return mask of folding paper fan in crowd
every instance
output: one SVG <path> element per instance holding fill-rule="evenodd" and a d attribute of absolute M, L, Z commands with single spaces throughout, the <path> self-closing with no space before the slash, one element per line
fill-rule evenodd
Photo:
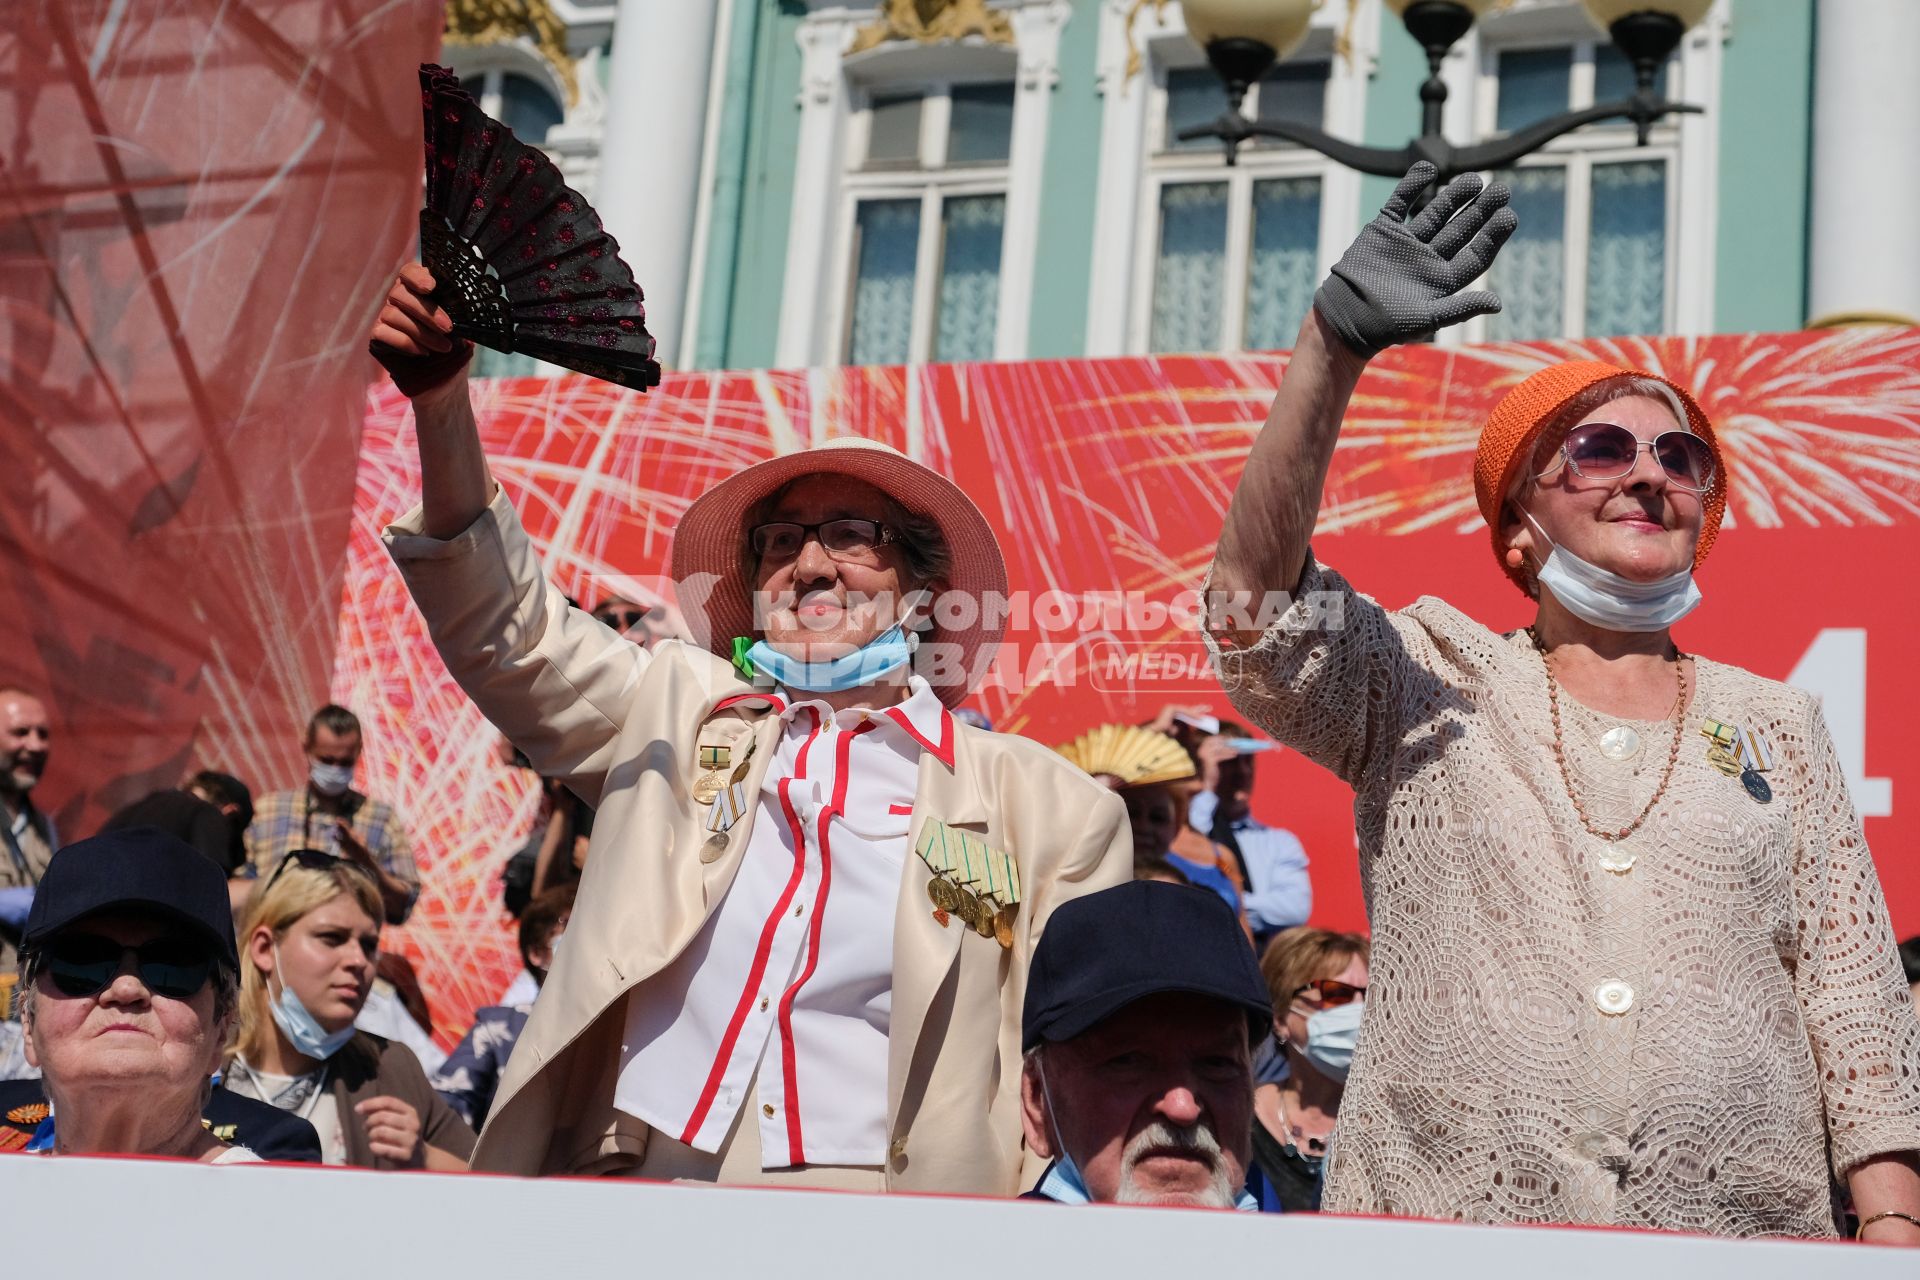
<path fill-rule="evenodd" d="M 652 358 L 655 344 L 645 327 L 641 291 L 592 207 L 566 183 L 550 158 L 483 113 L 448 68 L 423 63 L 420 72 L 425 129 L 426 201 L 420 215 L 421 259 L 438 283 L 433 299 L 452 317 L 454 335 L 502 352 L 518 352 L 621 385 L 644 389 L 659 383 L 662 369 Z"/>
<path fill-rule="evenodd" d="M 1196 771 L 1190 756 L 1175 740 L 1163 734 L 1125 724 L 1100 725 L 1069 744 L 1057 748 L 1058 753 L 1085 772 L 1097 778 L 1113 778 L 1117 787 L 1141 786 L 1193 777 Z"/>

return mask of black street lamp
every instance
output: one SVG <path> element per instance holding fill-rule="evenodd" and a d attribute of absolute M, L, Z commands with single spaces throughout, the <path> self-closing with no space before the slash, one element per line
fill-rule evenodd
<path fill-rule="evenodd" d="M 1423 112 L 1421 135 L 1398 149 L 1352 144 L 1311 126 L 1276 120 L 1250 120 L 1240 112 L 1246 91 L 1305 36 L 1317 0 L 1182 0 L 1188 30 L 1226 86 L 1229 108 L 1211 123 L 1181 130 L 1179 141 L 1216 137 L 1225 144 L 1227 165 L 1235 164 L 1238 147 L 1253 137 L 1277 138 L 1307 147 L 1352 170 L 1396 178 L 1422 158 L 1436 165 L 1442 185 L 1458 173 L 1504 168 L 1573 129 L 1602 120 L 1627 119 L 1634 123 L 1639 144 L 1646 145 L 1654 122 L 1672 113 L 1701 113 L 1701 107 L 1668 101 L 1655 86 L 1660 71 L 1686 31 L 1706 15 L 1714 0 L 1582 0 L 1583 6 L 1635 69 L 1636 88 L 1628 98 L 1554 116 L 1503 137 L 1467 146 L 1454 146 L 1441 134 L 1442 114 L 1448 91 L 1439 71 L 1446 53 L 1497 0 L 1386 0 L 1426 52 L 1430 73 L 1420 90 Z"/>

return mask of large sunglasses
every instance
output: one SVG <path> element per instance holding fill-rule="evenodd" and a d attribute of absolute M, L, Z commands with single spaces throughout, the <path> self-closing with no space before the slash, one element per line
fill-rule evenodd
<path fill-rule="evenodd" d="M 304 848 L 293 850 L 286 854 L 262 887 L 260 892 L 264 894 L 290 865 L 312 870 L 331 871 L 343 868 L 364 878 L 378 887 L 373 875 L 364 867 L 345 858 L 321 850 Z"/>
<path fill-rule="evenodd" d="M 46 973 L 60 993 L 75 998 L 94 996 L 109 986 L 121 972 L 126 955 L 134 955 L 137 978 L 153 994 L 177 1000 L 188 1000 L 205 986 L 216 963 L 206 947 L 184 938 L 161 938 L 131 948 L 105 937 L 88 934 L 65 934 L 52 939 L 42 948 Z"/>
<path fill-rule="evenodd" d="M 1711 486 L 1716 472 L 1712 451 L 1704 439 L 1685 430 L 1672 430 L 1660 433 L 1651 441 L 1641 441 L 1629 428 L 1616 424 L 1598 422 L 1583 424 L 1569 432 L 1556 452 L 1575 473 L 1587 479 L 1614 479 L 1632 473 L 1642 449 L 1650 451 L 1672 485 L 1694 492 L 1704 492 Z M 1554 469 L 1551 460 L 1543 467 L 1536 458 L 1536 479 L 1544 477 Z"/>
<path fill-rule="evenodd" d="M 1303 985 L 1295 990 L 1292 996 L 1296 997 L 1308 991 L 1313 991 L 1318 994 L 1321 1007 L 1326 1008 L 1339 1007 L 1365 998 L 1368 988 L 1364 985 L 1357 986 L 1331 979 L 1318 979 Z"/>
<path fill-rule="evenodd" d="M 856 560 L 872 556 L 878 547 L 894 542 L 896 538 L 894 531 L 879 521 L 861 518 L 841 518 L 812 525 L 788 522 L 772 522 L 755 526 L 749 533 L 750 546 L 763 563 L 782 563 L 798 557 L 810 536 L 817 535 L 822 547 L 835 560 Z"/>

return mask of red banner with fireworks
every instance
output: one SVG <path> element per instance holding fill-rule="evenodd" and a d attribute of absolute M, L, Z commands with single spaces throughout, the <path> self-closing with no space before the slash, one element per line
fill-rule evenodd
<path fill-rule="evenodd" d="M 579 378 L 478 383 L 478 414 L 495 472 L 544 552 L 550 576 L 584 605 L 611 595 L 672 607 L 667 555 L 680 513 L 713 483 L 758 460 L 846 434 L 880 439 L 956 479 L 999 529 L 1015 594 L 1007 643 L 972 704 L 1004 729 L 1056 745 L 1105 720 L 1144 721 L 1169 702 L 1231 714 L 1192 628 L 1193 604 L 1244 457 L 1285 364 L 1284 354 L 676 375 L 648 396 Z M 1581 355 L 1659 371 L 1692 389 L 1721 431 L 1732 480 L 1726 529 L 1699 577 L 1707 603 L 1677 631 L 1683 647 L 1820 694 L 1903 933 L 1920 930 L 1920 842 L 1895 817 L 1920 805 L 1920 754 L 1906 739 L 1920 712 L 1920 679 L 1907 650 L 1920 607 L 1904 567 L 1920 542 L 1920 331 L 1398 349 L 1373 362 L 1341 436 L 1315 540 L 1316 555 L 1391 607 L 1434 593 L 1500 630 L 1530 621 L 1531 605 L 1500 575 L 1472 496 L 1471 461 L 1481 423 L 1502 392 L 1543 363 Z M 403 808 L 425 867 L 427 890 L 407 934 L 443 1029 L 499 995 L 517 966 L 496 881 L 505 858 L 527 838 L 537 800 L 532 778 L 500 764 L 496 736 L 445 675 L 378 536 L 418 495 L 409 410 L 384 384 L 372 397 L 360 467 L 333 692 L 369 722 L 363 786 Z M 1284 750 L 1260 758 L 1255 813 L 1300 835 L 1312 859 L 1316 923 L 1363 928 L 1349 792 L 1329 774 Z"/>

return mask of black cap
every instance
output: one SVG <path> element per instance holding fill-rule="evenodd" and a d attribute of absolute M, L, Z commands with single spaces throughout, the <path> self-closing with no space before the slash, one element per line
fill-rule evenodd
<path fill-rule="evenodd" d="M 235 776 L 217 771 L 207 770 L 196 776 L 212 782 L 224 791 L 229 801 L 237 806 L 238 811 L 234 817 L 235 825 L 243 830 L 251 824 L 255 812 L 250 790 L 245 783 Z"/>
<path fill-rule="evenodd" d="M 1257 1036 L 1266 1032 L 1272 1017 L 1269 994 L 1250 944 L 1232 909 L 1214 891 L 1141 879 L 1065 902 L 1050 916 L 1032 960 L 1023 1010 L 1023 1048 L 1072 1039 L 1138 999 L 1178 991 L 1214 998 L 1243 1007 Z"/>
<path fill-rule="evenodd" d="M 46 939 L 84 917 L 114 908 L 168 915 L 205 939 L 220 962 L 237 972 L 238 962 L 227 881 L 221 870 L 185 841 L 155 828 L 132 828 L 105 833 L 64 847 L 53 856 L 39 882 L 26 923 L 22 949 L 33 949 Z"/>

